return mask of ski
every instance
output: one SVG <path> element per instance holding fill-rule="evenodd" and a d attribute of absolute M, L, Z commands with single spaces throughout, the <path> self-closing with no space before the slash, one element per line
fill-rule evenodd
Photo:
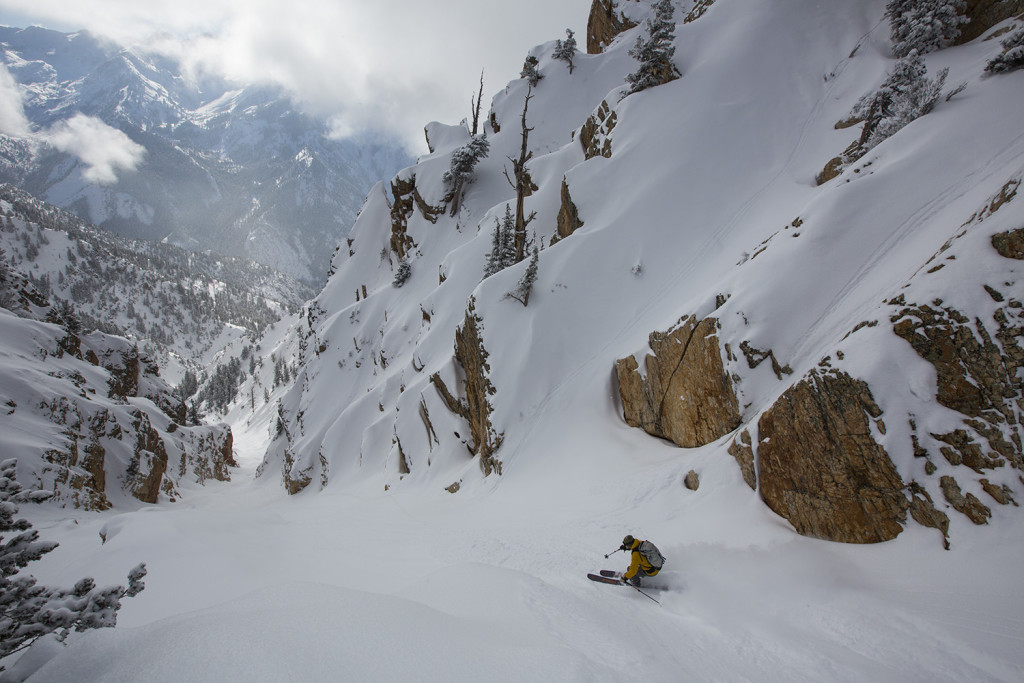
<path fill-rule="evenodd" d="M 604 577 L 617 578 L 621 578 L 623 573 L 610 570 L 600 570 L 600 575 Z"/>
<path fill-rule="evenodd" d="M 660 605 L 662 603 L 639 588 L 625 583 L 621 578 L 617 578 L 618 573 L 608 570 L 601 570 L 599 574 L 588 573 L 587 578 L 593 581 L 613 585 L 627 585 L 654 602 Z"/>
<path fill-rule="evenodd" d="M 587 576 L 592 581 L 614 585 L 624 585 L 622 581 L 613 577 L 599 575 L 588 573 Z"/>

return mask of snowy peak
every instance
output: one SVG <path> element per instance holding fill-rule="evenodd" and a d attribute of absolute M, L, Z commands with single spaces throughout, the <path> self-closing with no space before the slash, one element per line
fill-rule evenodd
<path fill-rule="evenodd" d="M 32 29 L 3 29 L 0 33 L 4 63 L 23 89 L 26 115 L 36 134 L 53 144 L 27 148 L 29 155 L 12 150 L 2 158 L 2 179 L 124 236 L 167 241 L 193 249 L 212 249 L 228 255 L 254 259 L 311 284 L 320 285 L 331 253 L 347 232 L 367 191 L 378 179 L 389 176 L 411 161 L 400 146 L 389 141 L 331 140 L 327 121 L 299 111 L 280 89 L 230 84 L 207 79 L 198 84 L 182 76 L 180 65 L 164 57 L 104 43 L 85 33 L 68 35 Z M 136 160 L 126 168 L 111 167 L 103 174 L 94 173 L 95 158 L 118 160 L 113 140 Z M 303 150 L 324 161 L 318 171 L 295 157 Z M 86 143 L 101 132 L 108 143 L 98 148 Z M 299 176 L 302 182 L 281 184 L 280 177 Z M 68 122 L 84 115 L 91 120 Z"/>

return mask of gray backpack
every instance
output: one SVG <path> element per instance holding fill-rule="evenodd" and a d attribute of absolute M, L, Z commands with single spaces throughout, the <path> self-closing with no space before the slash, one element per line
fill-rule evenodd
<path fill-rule="evenodd" d="M 655 569 L 659 570 L 664 566 L 665 558 L 651 541 L 644 540 L 637 549 L 650 565 Z"/>

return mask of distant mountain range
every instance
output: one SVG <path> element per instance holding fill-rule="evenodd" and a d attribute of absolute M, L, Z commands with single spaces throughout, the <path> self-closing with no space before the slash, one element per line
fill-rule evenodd
<path fill-rule="evenodd" d="M 25 115 L 34 131 L 42 131 L 80 114 L 99 119 L 144 148 L 144 158 L 134 171 L 120 173 L 114 184 L 102 185 L 89 178 L 85 162 L 50 145 L 0 135 L 0 181 L 10 183 L 95 224 L 129 237 L 166 241 L 192 250 L 212 250 L 226 255 L 243 256 L 275 268 L 309 284 L 323 284 L 332 252 L 346 235 L 371 185 L 413 162 L 396 142 L 329 138 L 329 122 L 300 111 L 280 88 L 239 87 L 211 78 L 188 78 L 173 60 L 114 45 L 86 32 L 67 34 L 34 27 L 25 29 L 0 28 L 3 63 L 21 88 Z"/>
<path fill-rule="evenodd" d="M 72 309 L 84 330 L 98 330 L 106 334 L 124 336 L 139 346 L 141 352 L 155 361 L 169 381 L 176 384 L 185 370 L 203 371 L 224 347 L 241 338 L 253 339 L 284 316 L 299 309 L 314 292 L 292 278 L 270 268 L 244 259 L 192 252 L 170 245 L 122 237 L 88 224 L 73 215 L 8 185 L 0 185 L 0 247 L 8 270 L 26 279 L 45 301 Z"/>

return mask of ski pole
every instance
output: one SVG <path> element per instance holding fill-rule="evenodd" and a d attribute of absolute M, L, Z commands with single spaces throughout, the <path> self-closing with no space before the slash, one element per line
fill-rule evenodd
<path fill-rule="evenodd" d="M 613 553 L 621 551 L 625 549 L 623 547 L 619 547 L 619 548 L 612 552 L 604 555 L 604 559 L 608 559 Z"/>
<path fill-rule="evenodd" d="M 647 597 L 656 603 L 660 605 L 660 602 L 648 594 L 641 590 L 637 587 L 631 585 L 632 588 L 638 592 L 646 597 Z"/>

